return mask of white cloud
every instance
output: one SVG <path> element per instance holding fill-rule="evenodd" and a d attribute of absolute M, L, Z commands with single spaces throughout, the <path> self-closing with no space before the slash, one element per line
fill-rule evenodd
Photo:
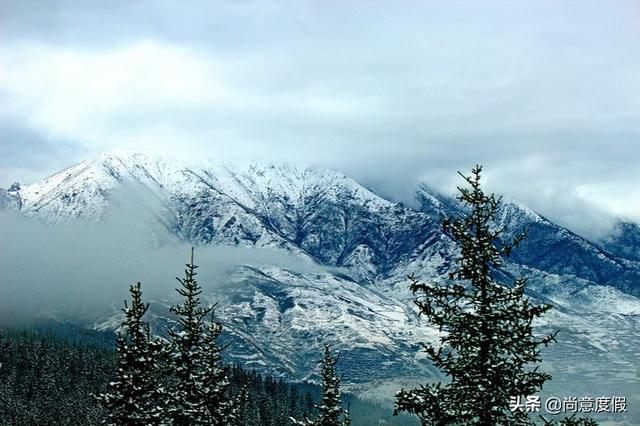
<path fill-rule="evenodd" d="M 8 64 L 2 76 L 2 89 L 9 94 L 15 114 L 21 116 L 43 132 L 50 132 L 56 137 L 83 140 L 96 145 L 111 143 L 110 138 L 127 129 L 127 118 L 143 115 L 153 116 L 154 110 L 161 113 L 161 105 L 179 105 L 187 110 L 213 101 L 227 102 L 235 98 L 221 83 L 214 64 L 198 59 L 190 50 L 144 41 L 119 48 L 103 51 L 81 51 L 42 45 L 19 45 L 12 49 L 5 49 L 2 54 Z M 153 121 L 163 122 L 163 118 L 157 114 Z"/>
<path fill-rule="evenodd" d="M 240 1 L 236 2 L 150 3 L 115 3 L 108 9 L 66 3 L 47 10 L 47 25 L 42 25 L 45 9 L 22 7 L 19 2 L 11 4 L 6 15 L 11 17 L 0 53 L 0 96 L 3 102 L 2 117 L 34 131 L 48 141 L 74 143 L 79 147 L 73 159 L 116 147 L 183 158 L 307 162 L 339 168 L 396 197 L 406 197 L 415 180 L 423 178 L 447 193 L 457 183 L 455 170 L 467 170 L 475 163 L 485 163 L 491 188 L 527 203 L 549 217 L 584 230 L 601 229 L 603 217 L 613 213 L 640 221 L 640 207 L 628 199 L 640 178 L 637 122 L 640 118 L 640 75 L 640 31 L 637 25 L 638 5 L 623 1 L 613 8 L 598 2 L 564 3 L 551 2 L 485 3 L 481 6 L 448 2 L 371 4 L 335 2 Z M 30 151 L 11 150 L 15 171 L 31 158 Z M 13 143 L 11 131 L 2 129 L 2 143 Z M 32 175 L 54 172 L 34 163 Z M 581 213 L 587 205 L 604 214 L 588 215 Z"/>

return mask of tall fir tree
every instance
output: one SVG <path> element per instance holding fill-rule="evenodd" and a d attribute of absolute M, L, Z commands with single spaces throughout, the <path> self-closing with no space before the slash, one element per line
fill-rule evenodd
<path fill-rule="evenodd" d="M 202 307 L 200 297 L 202 290 L 195 277 L 197 267 L 194 263 L 192 247 L 190 263 L 186 264 L 185 278 L 176 278 L 180 284 L 176 291 L 183 297 L 183 303 L 170 308 L 177 315 L 178 327 L 170 330 L 170 360 L 169 364 L 170 376 L 169 380 L 171 397 L 167 412 L 172 424 L 177 426 L 186 425 L 229 425 L 238 424 L 242 395 L 233 398 L 227 393 L 229 385 L 227 375 L 222 363 L 221 350 L 217 342 L 221 329 L 221 325 L 213 321 L 213 314 L 214 307 Z M 209 324 L 204 319 L 210 315 L 212 320 Z"/>
<path fill-rule="evenodd" d="M 336 367 L 339 356 L 334 356 L 331 352 L 331 348 L 329 344 L 325 344 L 325 350 L 322 365 L 322 401 L 318 408 L 320 416 L 316 424 L 319 426 L 336 426 L 341 425 L 340 418 L 343 413 L 341 402 L 340 382 L 341 380 L 337 373 Z"/>
<path fill-rule="evenodd" d="M 118 332 L 116 348 L 118 366 L 115 380 L 109 383 L 109 391 L 96 396 L 108 411 L 105 423 L 113 426 L 130 425 L 135 426 L 164 424 L 162 410 L 166 400 L 166 393 L 160 379 L 161 369 L 159 362 L 162 358 L 163 348 L 162 342 L 150 336 L 150 328 L 148 323 L 142 320 L 148 309 L 148 305 L 142 302 L 141 284 L 139 282 L 130 286 L 131 306 L 125 300 L 124 317 L 122 327 L 123 331 Z"/>
<path fill-rule="evenodd" d="M 222 325 L 215 321 L 212 309 L 210 322 L 206 325 L 201 349 L 204 357 L 204 365 L 203 398 L 209 418 L 206 424 L 215 425 L 240 425 L 242 407 L 246 402 L 246 386 L 241 387 L 235 396 L 230 395 L 230 383 L 226 368 L 223 363 L 222 348 L 218 343 L 218 339 L 222 331 Z"/>
<path fill-rule="evenodd" d="M 493 425 L 532 424 L 525 413 L 520 411 L 512 412 L 509 408 L 510 397 L 534 395 L 551 376 L 538 371 L 536 364 L 541 361 L 540 350 L 554 340 L 555 334 L 538 337 L 533 335 L 532 322 L 550 309 L 550 305 L 534 305 L 524 294 L 526 279 L 516 279 L 512 285 L 503 285 L 495 280 L 492 273 L 503 266 L 503 257 L 508 256 L 524 237 L 522 233 L 511 242 L 505 242 L 500 238 L 506 229 L 496 227 L 494 222 L 502 200 L 492 195 L 485 195 L 480 185 L 482 166 L 475 166 L 470 176 L 461 175 L 471 188 L 459 188 L 459 200 L 468 207 L 465 217 L 443 219 L 443 229 L 459 246 L 461 255 L 457 262 L 458 268 L 449 275 L 450 282 L 446 285 L 423 283 L 411 276 L 411 290 L 415 297 L 414 301 L 422 315 L 442 332 L 439 347 L 428 344 L 422 344 L 429 359 L 451 379 L 448 383 L 431 384 L 407 391 L 401 390 L 396 396 L 396 410 L 417 414 L 423 425 Z"/>
<path fill-rule="evenodd" d="M 340 385 L 341 380 L 337 373 L 336 367 L 339 357 L 332 354 L 330 345 L 325 343 L 325 349 L 322 361 L 321 375 L 322 377 L 322 399 L 320 404 L 316 406 L 318 412 L 318 416 L 314 421 L 307 418 L 303 421 L 291 419 L 296 425 L 307 426 L 347 426 L 351 424 L 349 411 L 342 408 Z"/>

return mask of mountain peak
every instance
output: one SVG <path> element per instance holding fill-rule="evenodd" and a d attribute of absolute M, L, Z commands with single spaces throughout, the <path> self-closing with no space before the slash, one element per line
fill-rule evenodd
<path fill-rule="evenodd" d="M 454 198 L 441 195 L 422 184 L 418 189 L 420 208 L 414 209 L 381 197 L 343 173 L 319 167 L 298 167 L 287 164 L 261 164 L 205 163 L 197 166 L 121 150 L 106 152 L 94 159 L 71 166 L 38 183 L 10 191 L 0 189 L 0 208 L 17 210 L 51 224 L 69 220 L 101 221 L 104 212 L 116 211 L 115 220 L 131 218 L 167 240 L 207 246 L 233 246 L 232 253 L 252 253 L 248 261 L 234 255 L 231 275 L 222 278 L 231 282 L 214 295 L 224 308 L 221 314 L 240 360 L 255 362 L 255 367 L 274 366 L 276 372 L 308 372 L 316 356 L 310 335 L 339 340 L 349 352 L 350 362 L 378 360 L 382 369 L 351 370 L 358 380 L 405 374 L 405 360 L 412 360 L 418 348 L 412 342 L 425 341 L 436 335 L 434 330 L 418 327 L 406 281 L 408 273 L 433 283 L 442 282 L 455 264 L 459 249 L 442 231 L 438 215 L 460 215 L 465 211 Z M 567 319 L 580 322 L 583 309 L 613 309 L 634 313 L 640 304 L 633 295 L 639 295 L 640 263 L 618 258 L 547 220 L 519 202 L 506 201 L 498 219 L 512 232 L 531 231 L 520 247 L 505 262 L 505 281 L 516 275 L 531 277 L 530 297 L 561 304 L 562 311 L 551 319 L 567 328 Z M 287 255 L 281 266 L 269 264 L 274 253 Z M 626 319 L 617 324 L 623 334 L 636 323 L 627 326 Z M 601 322 L 597 331 L 607 330 L 609 323 Z M 630 308 L 608 307 L 614 304 L 626 303 Z"/>

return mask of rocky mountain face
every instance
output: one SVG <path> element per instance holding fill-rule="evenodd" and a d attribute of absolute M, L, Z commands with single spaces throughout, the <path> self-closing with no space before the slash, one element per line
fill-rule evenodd
<path fill-rule="evenodd" d="M 417 316 L 405 276 L 412 272 L 422 279 L 442 282 L 455 261 L 458 249 L 441 231 L 440 216 L 461 214 L 463 206 L 420 185 L 416 192 L 418 209 L 382 198 L 342 173 L 324 169 L 271 165 L 191 167 L 138 154 L 110 153 L 68 168 L 39 183 L 0 190 L 0 208 L 15 211 L 54 226 L 75 221 L 101 221 L 107 212 L 124 208 L 127 201 L 117 194 L 128 191 L 144 202 L 146 211 L 172 239 L 200 245 L 232 246 L 279 250 L 319 266 L 316 270 L 271 265 L 267 263 L 239 264 L 229 271 L 227 284 L 206 297 L 218 303 L 219 317 L 225 326 L 230 356 L 246 365 L 293 379 L 309 378 L 313 373 L 324 341 L 333 342 L 343 353 L 341 360 L 346 382 L 355 383 L 434 376 L 434 372 L 421 353 L 420 342 L 435 341 L 438 333 Z M 586 240 L 517 203 L 504 203 L 497 222 L 507 228 L 509 237 L 528 229 L 528 236 L 498 276 L 507 282 L 517 276 L 531 277 L 529 295 L 534 301 L 551 303 L 556 307 L 538 327 L 541 332 L 560 328 L 563 338 L 550 353 L 552 370 L 579 368 L 600 371 L 602 359 L 612 363 L 618 373 L 600 372 L 616 379 L 633 370 L 640 350 L 640 233 L 637 225 L 621 224 L 616 237 L 596 244 Z M 158 300 L 151 307 L 157 325 L 170 321 L 165 302 Z M 96 327 L 113 327 L 118 316 L 97 320 Z M 569 367 L 577 353 L 581 367 Z"/>
<path fill-rule="evenodd" d="M 21 210 L 22 206 L 21 199 L 19 195 L 20 186 L 17 182 L 7 189 L 0 188 L 0 209 L 5 210 Z"/>
<path fill-rule="evenodd" d="M 602 239 L 599 243 L 609 252 L 619 257 L 634 261 L 640 261 L 640 227 L 638 224 L 622 221 L 618 221 L 614 230 L 610 236 Z"/>

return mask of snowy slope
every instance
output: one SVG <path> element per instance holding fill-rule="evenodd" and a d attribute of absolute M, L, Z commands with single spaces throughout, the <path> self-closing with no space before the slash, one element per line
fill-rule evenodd
<path fill-rule="evenodd" d="M 349 266 L 371 276 L 388 271 L 399 259 L 415 250 L 438 226 L 429 216 L 380 198 L 347 176 L 333 171 L 311 168 L 300 170 L 283 165 L 249 166 L 244 169 L 222 164 L 196 169 L 137 154 L 107 153 L 92 161 L 87 161 L 59 172 L 42 182 L 22 187 L 16 194 L 22 212 L 51 224 L 72 220 L 99 220 L 107 210 L 119 207 L 109 201 L 114 192 L 127 186 L 152 195 L 162 207 L 170 211 L 169 231 L 188 241 L 199 243 L 283 248 L 293 251 L 306 252 L 321 263 L 334 266 Z M 367 266 L 359 261 L 367 258 Z"/>
<path fill-rule="evenodd" d="M 305 378 L 312 374 L 324 341 L 331 341 L 344 352 L 345 380 L 352 383 L 434 375 L 420 351 L 419 342 L 435 341 L 437 334 L 417 317 L 405 276 L 412 272 L 422 279 L 442 282 L 455 260 L 457 248 L 441 231 L 439 216 L 460 214 L 461 207 L 453 200 L 435 193 L 423 184 L 416 193 L 420 208 L 413 209 L 378 196 L 343 173 L 319 168 L 298 168 L 282 165 L 249 165 L 209 164 L 197 167 L 137 154 L 112 152 L 68 168 L 39 183 L 0 190 L 0 206 L 53 225 L 77 221 L 100 221 L 111 211 L 123 209 L 138 199 L 151 200 L 139 207 L 150 211 L 169 235 L 191 243 L 277 249 L 322 266 L 322 272 L 263 264 L 239 264 L 229 272 L 227 285 L 205 296 L 219 303 L 219 313 L 231 346 L 228 354 L 244 364 L 290 378 Z M 640 265 L 633 256 L 622 257 L 585 240 L 519 204 L 509 202 L 500 213 L 499 221 L 513 233 L 530 228 L 528 237 L 509 262 L 502 277 L 530 276 L 530 297 L 556 306 L 539 330 L 562 329 L 566 338 L 551 351 L 557 369 L 586 371 L 605 360 L 620 371 L 621 377 L 631 371 L 640 349 L 640 300 Z M 152 309 L 156 324 L 166 324 L 168 299 L 154 301 Z M 112 317 L 98 319 L 96 327 L 113 327 L 119 318 L 117 310 Z M 581 365 L 571 366 L 568 354 L 580 354 Z M 607 380 L 594 373 L 594 381 Z"/>
<path fill-rule="evenodd" d="M 505 203 L 498 218 L 499 225 L 504 225 L 509 231 L 507 237 L 513 237 L 516 233 L 528 230 L 527 237 L 513 254 L 511 261 L 555 274 L 566 274 L 603 284 L 609 285 L 636 296 L 640 296 L 640 263 L 619 257 L 608 251 L 578 236 L 567 229 L 554 224 L 526 207 L 516 203 Z"/>

